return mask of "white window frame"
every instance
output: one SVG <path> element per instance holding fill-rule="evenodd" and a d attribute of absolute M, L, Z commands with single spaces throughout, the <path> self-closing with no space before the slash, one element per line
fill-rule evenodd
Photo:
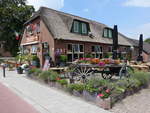
<path fill-rule="evenodd" d="M 112 38 L 113 37 L 113 33 L 111 29 L 108 29 L 108 38 Z"/>
<path fill-rule="evenodd" d="M 103 47 L 99 45 L 93 45 L 94 47 L 94 52 L 92 52 L 92 56 L 95 58 L 100 58 L 101 55 L 103 58 Z M 100 51 L 96 51 L 96 48 L 99 47 Z M 95 56 L 98 55 L 98 57 Z"/>
<path fill-rule="evenodd" d="M 82 34 L 87 34 L 87 24 L 86 23 L 82 23 Z"/>
<path fill-rule="evenodd" d="M 37 53 L 37 46 L 32 46 L 31 49 L 31 53 L 33 54 Z"/>
<path fill-rule="evenodd" d="M 84 56 L 84 44 L 74 44 L 68 43 L 67 46 L 67 55 L 71 54 L 72 56 L 72 61 L 74 61 L 74 54 L 77 54 L 78 60 L 81 54 L 82 56 L 83 54 L 83 58 Z M 68 46 L 69 44 L 72 45 L 72 52 L 68 52 Z M 83 52 L 80 51 L 80 45 L 82 45 L 83 47 Z M 78 48 L 78 50 L 76 51 L 74 51 L 74 47 L 77 46 Z"/>
<path fill-rule="evenodd" d="M 79 22 L 78 21 L 74 21 L 73 30 L 73 32 L 78 33 L 79 31 Z"/>
<path fill-rule="evenodd" d="M 107 35 L 108 33 L 108 29 L 105 28 L 104 31 L 104 36 L 105 38 L 109 36 Z"/>

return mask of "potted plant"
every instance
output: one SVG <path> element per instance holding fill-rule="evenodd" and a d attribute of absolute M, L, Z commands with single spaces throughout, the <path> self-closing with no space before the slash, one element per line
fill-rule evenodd
<path fill-rule="evenodd" d="M 35 55 L 32 56 L 31 65 L 36 67 L 39 68 L 40 66 L 40 62 L 39 58 Z"/>
<path fill-rule="evenodd" d="M 62 66 L 62 67 L 66 65 L 67 60 L 67 56 L 65 55 L 60 55 L 60 66 Z"/>
<path fill-rule="evenodd" d="M 84 91 L 85 85 L 83 84 L 69 84 L 67 88 L 69 92 L 70 93 L 74 95 L 74 96 L 81 97 L 82 95 L 83 89 Z"/>
<path fill-rule="evenodd" d="M 97 105 L 105 109 L 110 109 L 111 107 L 111 100 L 110 96 L 111 94 L 111 90 L 106 87 L 102 87 L 98 90 L 100 90 L 98 95 L 97 96 L 96 101 Z"/>
<path fill-rule="evenodd" d="M 58 77 L 56 81 L 56 87 L 60 89 L 63 89 L 67 86 L 68 82 L 66 79 L 61 79 Z"/>
<path fill-rule="evenodd" d="M 19 74 L 23 74 L 23 70 L 20 66 L 18 67 L 17 68 L 17 73 Z"/>

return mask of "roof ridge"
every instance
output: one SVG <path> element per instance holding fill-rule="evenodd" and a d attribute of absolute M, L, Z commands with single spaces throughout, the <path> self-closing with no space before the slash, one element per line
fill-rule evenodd
<path fill-rule="evenodd" d="M 43 7 L 40 7 L 39 11 L 41 9 L 47 9 L 52 11 L 56 11 L 54 12 L 59 13 L 67 16 L 71 16 L 83 19 L 89 21 L 99 24 L 106 25 L 104 26 L 110 27 L 108 25 L 98 22 L 94 20 L 89 19 L 79 16 L 72 14 L 61 11 L 50 8 L 46 7 L 41 6 Z"/>

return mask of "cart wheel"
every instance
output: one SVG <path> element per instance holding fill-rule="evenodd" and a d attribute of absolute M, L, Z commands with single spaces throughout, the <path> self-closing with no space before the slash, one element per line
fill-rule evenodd
<path fill-rule="evenodd" d="M 94 70 L 93 72 L 92 68 L 84 66 L 76 66 L 78 67 L 74 68 L 73 75 L 73 79 L 76 81 L 80 81 L 84 83 L 88 81 L 88 77 L 93 75 L 94 74 Z"/>
<path fill-rule="evenodd" d="M 109 68 L 110 67 L 105 67 L 102 72 L 102 77 L 105 79 L 111 79 L 113 75 L 112 74 Z"/>
<path fill-rule="evenodd" d="M 127 78 L 131 76 L 131 73 L 134 73 L 134 69 L 130 66 L 128 66 L 125 64 L 120 70 L 119 74 L 120 78 L 120 79 L 124 77 L 128 77 Z"/>

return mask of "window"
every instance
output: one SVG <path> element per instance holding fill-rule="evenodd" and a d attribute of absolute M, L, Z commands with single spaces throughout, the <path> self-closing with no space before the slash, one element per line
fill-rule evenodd
<path fill-rule="evenodd" d="M 112 46 L 108 46 L 108 52 L 113 52 Z"/>
<path fill-rule="evenodd" d="M 37 47 L 36 46 L 32 46 L 31 51 L 32 55 L 33 54 L 37 53 Z"/>
<path fill-rule="evenodd" d="M 103 37 L 108 38 L 112 38 L 113 36 L 113 30 L 109 28 L 105 28 L 103 32 Z"/>
<path fill-rule="evenodd" d="M 79 32 L 79 22 L 78 21 L 74 21 L 74 24 L 73 31 L 77 33 Z"/>
<path fill-rule="evenodd" d="M 82 24 L 82 32 L 83 34 L 87 34 L 87 24 L 83 23 Z"/>
<path fill-rule="evenodd" d="M 35 29 L 36 33 L 40 33 L 40 23 L 37 23 L 36 26 L 36 31 Z"/>
<path fill-rule="evenodd" d="M 76 20 L 73 22 L 72 32 L 80 34 L 87 35 L 89 30 L 88 27 L 89 29 L 89 24 L 88 23 Z"/>
<path fill-rule="evenodd" d="M 113 33 L 111 29 L 109 29 L 108 32 L 108 37 L 111 38 L 112 38 L 112 34 L 113 36 L 112 32 Z"/>
<path fill-rule="evenodd" d="M 84 56 L 84 45 L 82 44 L 68 44 L 67 49 L 68 47 L 67 52 L 67 57 L 68 55 L 67 59 L 68 57 L 68 62 L 71 62 L 77 59 L 83 58 Z"/>
<path fill-rule="evenodd" d="M 106 37 L 107 37 L 107 29 L 104 29 L 104 33 L 103 36 Z"/>
<path fill-rule="evenodd" d="M 92 56 L 95 58 L 102 58 L 103 56 L 103 51 L 102 47 L 98 45 L 94 45 L 93 47 L 92 45 Z"/>

